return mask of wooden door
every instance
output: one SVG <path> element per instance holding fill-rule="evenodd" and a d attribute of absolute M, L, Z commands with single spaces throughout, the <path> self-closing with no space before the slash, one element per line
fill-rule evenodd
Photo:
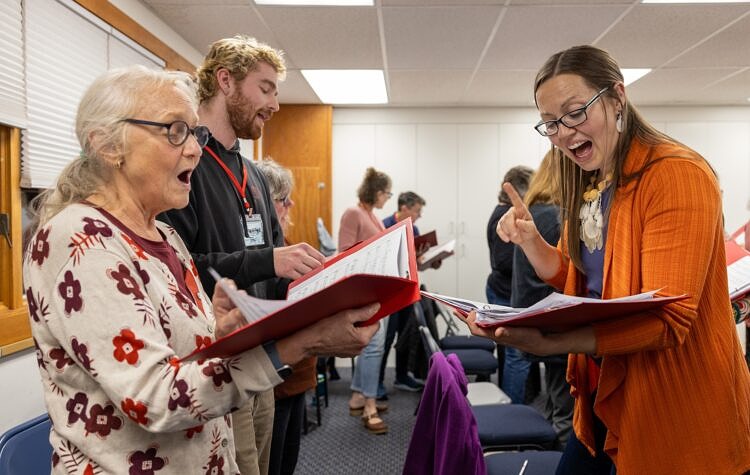
<path fill-rule="evenodd" d="M 255 158 L 270 157 L 291 170 L 295 180 L 295 187 L 292 194 L 295 205 L 291 212 L 291 217 L 294 224 L 290 229 L 287 237 L 291 243 L 307 242 L 317 248 L 319 244 L 316 227 L 317 218 L 322 217 L 328 230 L 332 230 L 331 158 L 332 128 L 332 107 L 327 105 L 282 105 L 280 109 L 265 126 L 261 144 Z"/>

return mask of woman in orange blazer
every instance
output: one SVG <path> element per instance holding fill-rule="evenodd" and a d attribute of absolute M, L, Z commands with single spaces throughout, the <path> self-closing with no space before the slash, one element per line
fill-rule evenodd
<path fill-rule="evenodd" d="M 539 71 L 535 84 L 535 100 L 542 119 L 535 128 L 566 156 L 560 163 L 563 234 L 557 248 L 547 244 L 537 231 L 530 214 L 509 184 L 504 185 L 515 204 L 498 223 L 498 236 L 520 245 L 541 278 L 569 294 L 611 299 L 656 289 L 667 295 L 689 294 L 689 298 L 661 308 L 556 334 L 544 334 L 532 328 L 500 328 L 492 333 L 477 327 L 471 314 L 468 321 L 474 333 L 493 337 L 497 342 L 541 355 L 570 352 L 567 376 L 575 397 L 574 434 L 566 447 L 557 474 L 743 474 L 750 469 L 750 374 L 741 353 L 728 296 L 720 194 L 715 173 L 700 155 L 649 126 L 628 100 L 619 66 L 605 51 L 583 45 L 554 54 Z"/>

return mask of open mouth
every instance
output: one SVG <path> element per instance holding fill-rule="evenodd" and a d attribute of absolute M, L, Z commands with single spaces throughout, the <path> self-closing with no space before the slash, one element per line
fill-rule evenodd
<path fill-rule="evenodd" d="M 190 170 L 186 170 L 178 175 L 178 179 L 185 184 L 190 184 L 190 180 L 191 172 Z"/>
<path fill-rule="evenodd" d="M 586 156 L 591 150 L 593 145 L 591 141 L 584 141 L 573 144 L 569 149 L 574 153 L 577 158 L 582 158 Z"/>

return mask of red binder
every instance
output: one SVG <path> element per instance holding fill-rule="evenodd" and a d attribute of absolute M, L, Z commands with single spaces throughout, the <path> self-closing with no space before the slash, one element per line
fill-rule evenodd
<path fill-rule="evenodd" d="M 403 278 L 372 274 L 359 274 L 347 275 L 315 293 L 293 302 L 288 306 L 254 321 L 205 347 L 186 356 L 181 360 L 216 357 L 227 357 L 258 346 L 268 341 L 280 339 L 342 310 L 361 307 L 374 302 L 380 302 L 380 308 L 374 316 L 363 324 L 368 325 L 415 302 L 420 299 L 418 275 L 414 253 L 414 240 L 411 219 L 406 219 L 383 231 L 377 235 L 354 246 L 345 252 L 330 259 L 320 268 L 290 283 L 290 290 L 330 267 L 347 256 L 357 253 L 386 235 L 403 229 L 406 233 L 408 258 L 408 278 Z"/>

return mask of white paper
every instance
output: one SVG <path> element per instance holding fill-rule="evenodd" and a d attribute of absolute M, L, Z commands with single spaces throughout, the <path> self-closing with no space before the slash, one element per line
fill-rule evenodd
<path fill-rule="evenodd" d="M 468 312 L 473 310 L 477 313 L 476 322 L 491 324 L 502 322 L 511 318 L 521 317 L 535 312 L 539 310 L 548 310 L 566 307 L 586 302 L 597 304 L 604 304 L 614 302 L 624 302 L 650 300 L 660 289 L 634 295 L 605 300 L 599 299 L 566 295 L 558 293 L 553 293 L 528 308 L 515 308 L 478 302 L 426 292 L 421 292 L 448 305 Z"/>
<path fill-rule="evenodd" d="M 742 295 L 750 289 L 750 256 L 745 256 L 727 266 L 728 282 L 728 286 L 730 297 L 732 300 Z"/>
<path fill-rule="evenodd" d="M 291 304 L 291 302 L 284 300 L 266 300 L 253 297 L 228 285 L 214 269 L 209 268 L 208 271 L 216 281 L 218 286 L 227 294 L 230 299 L 241 312 L 249 324 L 265 316 L 275 312 Z"/>
<path fill-rule="evenodd" d="M 301 283 L 288 290 L 287 300 L 292 301 L 301 299 L 317 292 L 346 277 L 357 274 L 365 274 L 409 278 L 409 260 L 407 234 L 405 225 L 400 228 L 384 235 L 379 239 L 357 251 L 342 258 Z"/>

